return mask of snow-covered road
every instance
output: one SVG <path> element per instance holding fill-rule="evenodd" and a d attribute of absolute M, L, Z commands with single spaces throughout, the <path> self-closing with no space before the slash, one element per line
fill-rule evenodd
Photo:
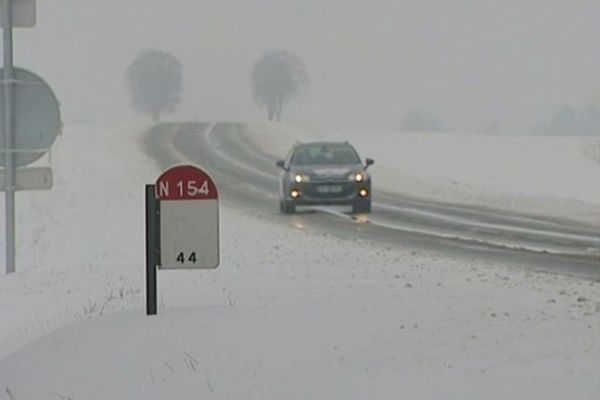
<path fill-rule="evenodd" d="M 222 208 L 222 265 L 215 271 L 159 272 L 161 308 L 156 318 L 143 317 L 143 185 L 156 179 L 160 169 L 141 149 L 142 126 L 109 131 L 85 128 L 67 129 L 53 153 L 57 187 L 51 192 L 19 194 L 19 270 L 12 276 L 0 276 L 0 389 L 8 388 L 17 400 L 24 398 L 57 399 L 158 398 L 343 399 L 386 398 L 597 399 L 600 393 L 596 371 L 600 365 L 600 283 L 519 268 L 508 262 L 379 243 L 353 236 L 345 240 L 303 223 L 302 217 L 291 217 L 287 225 L 253 209 L 236 209 L 234 203 Z M 0 399 L 10 398 L 3 390 Z"/>
<path fill-rule="evenodd" d="M 334 209 L 322 207 L 309 209 L 340 217 L 346 221 L 337 230 L 345 233 L 357 229 L 356 224 L 362 224 L 362 230 L 376 235 L 378 240 L 385 240 L 395 245 L 408 241 L 415 241 L 422 246 L 425 238 L 437 248 L 442 242 L 460 248 L 467 247 L 469 251 L 478 246 L 485 250 L 489 249 L 566 256 L 578 258 L 584 263 L 566 263 L 560 267 L 563 273 L 583 275 L 594 278 L 598 277 L 597 258 L 600 247 L 600 238 L 597 226 L 592 223 L 562 218 L 552 215 L 539 216 L 468 204 L 453 204 L 441 199 L 416 198 L 405 194 L 375 189 L 373 196 L 373 210 L 372 214 L 354 216 L 355 222 L 346 214 Z M 241 207 L 249 207 L 250 200 L 256 200 L 253 205 L 270 215 L 277 205 L 278 177 L 279 170 L 275 166 L 275 158 L 262 147 L 256 148 L 257 135 L 252 132 L 254 126 L 237 123 L 219 123 L 210 125 L 174 125 L 152 134 L 149 143 L 156 143 L 165 150 L 160 154 L 151 153 L 164 165 L 184 159 L 210 166 L 227 190 L 227 197 L 235 199 Z M 303 213 L 301 218 L 304 224 L 316 219 L 321 222 L 321 215 L 314 218 L 309 214 Z M 333 221 L 327 220 L 323 227 L 332 228 Z M 557 270 L 547 265 L 543 269 L 551 271 Z M 378 182 L 378 173 L 374 172 L 374 180 Z M 361 238 L 369 233 L 363 232 Z"/>
<path fill-rule="evenodd" d="M 246 134 L 266 153 L 282 159 L 295 141 L 327 140 L 349 140 L 364 157 L 372 157 L 377 161 L 372 168 L 374 178 L 374 189 L 409 195 L 417 198 L 525 213 L 530 215 L 558 217 L 592 223 L 600 223 L 600 186 L 594 183 L 600 174 L 600 141 L 595 137 L 527 135 L 493 135 L 450 133 L 373 132 L 357 131 L 324 131 L 318 128 L 286 124 L 253 123 L 245 125 Z"/>

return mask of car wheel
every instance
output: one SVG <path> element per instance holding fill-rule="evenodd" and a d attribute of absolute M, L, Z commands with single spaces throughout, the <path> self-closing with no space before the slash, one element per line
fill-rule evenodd
<path fill-rule="evenodd" d="M 290 214 L 295 213 L 295 205 L 294 203 L 283 200 L 280 200 L 280 212 L 284 214 Z"/>
<path fill-rule="evenodd" d="M 370 213 L 371 211 L 371 201 L 370 199 L 368 200 L 359 200 L 355 201 L 352 207 L 352 212 L 355 213 Z"/>

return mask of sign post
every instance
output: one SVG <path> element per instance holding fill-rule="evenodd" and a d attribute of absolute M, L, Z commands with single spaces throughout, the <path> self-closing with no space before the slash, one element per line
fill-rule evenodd
<path fill-rule="evenodd" d="M 14 169 L 14 163 L 12 150 L 14 146 L 13 119 L 14 117 L 13 110 L 13 17 L 12 0 L 2 0 L 3 8 L 2 22 L 3 30 L 3 44 L 4 48 L 3 57 L 4 69 L 3 80 L 3 87 L 4 105 L 3 109 L 4 121 L 3 128 L 4 132 L 3 139 L 3 148 L 7 151 L 4 161 L 4 166 L 6 173 L 6 195 L 5 211 L 6 217 L 5 221 L 6 227 L 6 274 L 15 273 L 15 255 L 16 251 L 15 238 L 15 192 L 13 189 L 15 176 Z"/>
<path fill-rule="evenodd" d="M 213 269 L 218 267 L 220 260 L 218 190 L 212 178 L 204 171 L 197 167 L 188 164 L 167 169 L 158 179 L 155 185 L 146 185 L 146 216 L 147 304 L 147 315 L 155 315 L 157 311 L 157 267 L 162 270 L 193 269 Z"/>
<path fill-rule="evenodd" d="M 157 315 L 157 266 L 159 263 L 159 250 L 157 241 L 158 233 L 159 209 L 159 203 L 155 195 L 155 185 L 146 185 L 145 189 L 146 213 L 146 315 Z"/>
<path fill-rule="evenodd" d="M 28 164 L 43 156 L 61 128 L 55 128 L 54 119 L 60 124 L 60 117 L 58 103 L 51 90 L 39 77 L 14 67 L 13 52 L 13 28 L 32 27 L 36 25 L 36 0 L 0 0 L 0 23 L 3 33 L 3 70 L 0 74 L 2 79 L 2 92 L 0 110 L 0 123 L 3 133 L 0 143 L 0 165 L 4 168 L 2 185 L 6 195 L 5 210 L 5 241 L 6 271 L 7 275 L 16 271 L 16 251 L 15 192 L 19 187 L 19 182 L 27 182 L 20 189 L 31 187 L 31 176 L 37 181 L 33 186 L 37 189 L 47 188 L 50 181 L 46 172 L 33 171 L 17 172 L 16 167 Z M 22 131 L 26 132 L 26 138 L 29 143 L 35 143 L 29 139 L 39 136 L 39 143 L 43 143 L 51 138 L 47 147 L 32 149 L 28 146 L 20 147 L 23 137 Z M 37 130 L 26 122 L 33 121 L 39 122 L 38 114 L 43 114 L 42 122 L 43 129 Z M 32 90 L 24 86 L 32 83 L 42 84 Z M 34 76 L 33 81 L 27 78 Z M 48 116 L 52 119 L 43 119 Z"/>

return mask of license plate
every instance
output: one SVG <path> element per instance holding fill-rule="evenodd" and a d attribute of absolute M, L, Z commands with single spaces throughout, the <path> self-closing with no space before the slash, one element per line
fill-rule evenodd
<path fill-rule="evenodd" d="M 320 193 L 339 193 L 342 191 L 342 187 L 338 185 L 336 186 L 319 186 L 316 190 Z"/>

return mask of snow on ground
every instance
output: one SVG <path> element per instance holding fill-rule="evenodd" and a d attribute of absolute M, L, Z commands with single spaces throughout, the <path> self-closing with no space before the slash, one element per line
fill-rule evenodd
<path fill-rule="evenodd" d="M 592 223 L 600 223 L 600 185 L 595 184 L 600 174 L 600 140 L 580 137 L 534 136 L 495 136 L 471 134 L 441 133 L 395 133 L 321 132 L 317 130 L 277 124 L 251 124 L 248 131 L 257 144 L 267 152 L 282 157 L 286 155 L 291 145 L 297 140 L 350 140 L 362 156 L 374 158 L 377 162 L 372 168 L 375 189 L 381 189 L 444 202 L 461 203 L 543 215 L 550 215 L 581 220 Z"/>
<path fill-rule="evenodd" d="M 139 295 L 138 278 L 144 270 L 139 250 L 144 244 L 143 221 L 143 184 L 153 180 L 156 174 L 131 140 L 141 131 L 140 126 L 132 126 L 107 132 L 99 129 L 85 127 L 67 128 L 54 147 L 51 166 L 54 171 L 54 187 L 52 191 L 22 192 L 17 193 L 17 238 L 18 254 L 16 275 L 0 277 L 0 310 L 2 317 L 0 327 L 0 356 L 6 355 L 13 347 L 10 343 L 21 344 L 64 323 L 98 313 L 101 307 L 111 307 L 112 300 Z M 2 242 L 0 254 L 4 274 L 4 247 Z M 0 216 L 0 223 L 4 228 L 4 212 Z"/>
<path fill-rule="evenodd" d="M 301 216 L 290 216 L 291 224 L 281 223 L 283 217 L 258 215 L 252 212 L 222 207 L 222 264 L 216 271 L 172 271 L 159 273 L 161 304 L 158 317 L 143 316 L 143 185 L 159 175 L 153 163 L 143 156 L 138 145 L 140 126 L 113 131 L 69 129 L 56 145 L 53 164 L 57 174 L 54 191 L 20 194 L 19 271 L 11 276 L 0 275 L 0 388 L 8 388 L 16 399 L 79 399 L 136 398 L 363 399 L 373 395 L 383 398 L 597 399 L 600 393 L 596 370 L 600 365 L 600 283 L 540 273 L 472 257 L 458 258 L 399 246 L 394 248 L 360 240 L 346 240 L 304 227 Z M 1 391 L 0 399 L 10 398 Z"/>

